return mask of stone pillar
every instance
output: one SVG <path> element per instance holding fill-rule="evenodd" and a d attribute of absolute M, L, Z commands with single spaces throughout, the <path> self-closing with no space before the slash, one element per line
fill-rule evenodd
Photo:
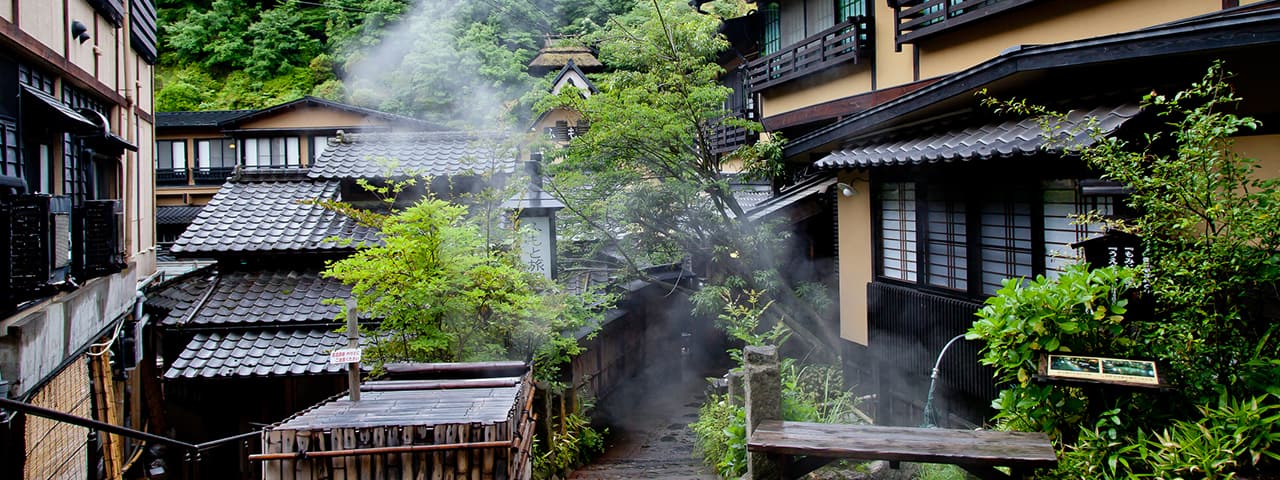
<path fill-rule="evenodd" d="M 776 346 L 749 346 L 744 349 L 745 401 L 746 433 L 749 439 L 759 422 L 766 420 L 781 420 L 781 389 L 779 359 Z M 748 467 L 748 480 L 776 480 L 781 478 L 781 467 L 766 455 L 747 451 Z"/>

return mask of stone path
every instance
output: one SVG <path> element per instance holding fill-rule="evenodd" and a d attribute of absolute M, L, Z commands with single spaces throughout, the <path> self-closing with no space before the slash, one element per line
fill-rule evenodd
<path fill-rule="evenodd" d="M 693 456 L 694 435 L 687 425 L 696 420 L 698 408 L 705 397 L 706 382 L 704 377 L 713 373 L 691 373 L 681 376 L 678 371 L 664 370 L 639 376 L 636 380 L 611 396 L 608 403 L 600 407 L 607 417 L 611 435 L 607 452 L 594 462 L 572 473 L 568 478 L 583 480 L 657 479 L 712 480 L 719 478 Z"/>

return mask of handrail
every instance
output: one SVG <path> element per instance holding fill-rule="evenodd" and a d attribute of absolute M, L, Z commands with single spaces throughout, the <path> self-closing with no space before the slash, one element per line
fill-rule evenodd
<path fill-rule="evenodd" d="M 1031 3 L 1037 0 L 900 0 L 892 5 L 895 9 L 894 16 L 896 47 L 900 48 L 902 44 L 912 43 L 917 39 L 974 21 L 979 20 L 1000 12 Z"/>
<path fill-rule="evenodd" d="M 853 16 L 782 50 L 752 61 L 748 64 L 748 73 L 752 89 L 758 91 L 842 63 L 856 63 L 869 52 L 871 22 L 864 16 Z"/>

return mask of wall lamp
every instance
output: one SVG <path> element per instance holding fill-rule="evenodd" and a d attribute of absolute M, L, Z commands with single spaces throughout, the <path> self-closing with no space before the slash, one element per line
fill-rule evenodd
<path fill-rule="evenodd" d="M 88 27 L 80 21 L 73 21 L 71 27 L 71 36 L 81 44 L 83 44 L 92 37 L 87 33 Z"/>
<path fill-rule="evenodd" d="M 835 185 L 838 191 L 842 196 L 847 197 L 852 197 L 858 194 L 856 189 L 850 185 L 842 182 L 840 182 Z"/>

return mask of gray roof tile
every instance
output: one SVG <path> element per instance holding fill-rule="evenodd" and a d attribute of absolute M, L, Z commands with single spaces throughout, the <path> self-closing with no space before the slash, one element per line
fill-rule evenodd
<path fill-rule="evenodd" d="M 343 298 L 350 295 L 350 288 L 337 280 L 321 276 L 319 269 L 264 269 L 248 271 L 232 271 L 221 273 L 215 281 L 208 278 L 192 279 L 181 287 L 175 286 L 181 297 L 168 304 L 169 314 L 161 321 L 164 326 L 269 325 L 291 325 L 332 323 L 341 306 L 326 304 L 320 300 L 331 298 Z"/>
<path fill-rule="evenodd" d="M 514 172 L 515 152 L 502 145 L 503 136 L 499 134 L 480 135 L 452 132 L 420 132 L 416 133 L 373 133 L 344 135 L 341 141 L 333 140 L 316 160 L 310 171 L 310 177 L 323 179 L 387 177 L 386 165 L 380 162 L 391 161 L 397 164 L 390 176 L 414 174 L 433 176 L 449 176 L 489 171 L 508 173 Z"/>
<path fill-rule="evenodd" d="M 255 110 L 223 110 L 221 111 L 190 111 L 168 112 L 157 112 L 155 116 L 157 129 L 192 127 L 216 127 L 222 122 L 251 113 Z"/>
<path fill-rule="evenodd" d="M 376 230 L 357 225 L 353 220 L 317 205 L 301 203 L 307 200 L 339 200 L 339 182 L 335 180 L 315 180 L 299 174 L 257 173 L 244 173 L 225 184 L 172 247 L 171 251 L 179 256 L 239 252 L 265 253 L 330 251 L 352 249 L 333 238 L 352 238 L 359 242 L 372 242 L 376 240 Z"/>
<path fill-rule="evenodd" d="M 1033 154 L 1046 150 L 1061 152 L 1064 146 L 1078 147 L 1092 145 L 1093 139 L 1081 129 L 1089 119 L 1096 119 L 1096 126 L 1102 134 L 1112 134 L 1141 111 L 1136 105 L 1123 105 L 1116 107 L 1100 107 L 1089 110 L 1071 110 L 1063 124 L 1058 125 L 1065 138 L 1051 143 L 1047 142 L 1039 120 L 1034 118 L 1026 118 L 893 141 L 849 146 L 832 152 L 814 164 L 820 168 L 863 168 L 880 166 L 917 164 L 959 160 L 970 160 Z"/>
<path fill-rule="evenodd" d="M 347 340 L 344 334 L 336 333 L 328 327 L 317 328 L 281 329 L 202 333 L 196 334 L 165 372 L 164 377 L 169 380 L 178 379 L 239 377 L 259 377 L 293 375 L 337 374 L 346 371 L 346 366 L 328 363 L 328 355 L 333 350 L 345 347 Z M 310 344 L 311 348 L 286 347 L 291 343 L 299 345 Z M 264 342 L 275 346 L 271 348 L 261 348 Z"/>
<path fill-rule="evenodd" d="M 198 215 L 202 207 L 200 206 L 158 206 L 156 209 L 156 223 L 160 225 L 185 225 L 191 223 Z"/>

